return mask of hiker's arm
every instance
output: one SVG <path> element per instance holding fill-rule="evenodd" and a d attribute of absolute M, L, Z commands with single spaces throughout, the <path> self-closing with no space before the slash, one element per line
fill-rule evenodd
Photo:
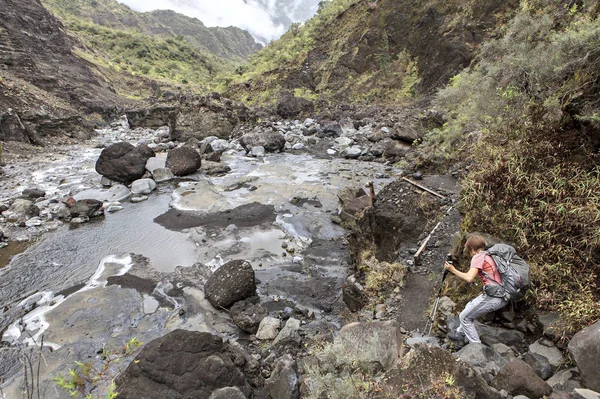
<path fill-rule="evenodd" d="M 478 273 L 478 269 L 473 267 L 469 269 L 469 271 L 465 273 L 460 271 L 455 268 L 455 266 L 447 262 L 446 262 L 444 266 L 444 268 L 463 280 L 469 283 L 473 282 Z"/>

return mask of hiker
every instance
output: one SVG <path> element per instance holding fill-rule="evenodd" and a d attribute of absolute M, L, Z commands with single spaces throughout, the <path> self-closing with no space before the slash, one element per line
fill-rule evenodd
<path fill-rule="evenodd" d="M 508 304 L 508 299 L 500 297 L 491 296 L 485 293 L 485 287 L 492 284 L 502 284 L 502 278 L 492 257 L 486 253 L 486 244 L 484 238 L 479 235 L 471 235 L 467 240 L 465 246 L 465 252 L 472 256 L 470 268 L 466 273 L 458 270 L 450 263 L 446 262 L 444 268 L 466 282 L 472 283 L 477 275 L 481 279 L 484 287 L 484 292 L 479 296 L 469 302 L 459 316 L 460 321 L 460 325 L 455 332 L 452 332 L 447 335 L 451 340 L 459 342 L 464 342 L 465 336 L 470 343 L 481 343 L 479 336 L 475 328 L 474 322 L 477 318 L 486 314 L 502 308 Z"/>

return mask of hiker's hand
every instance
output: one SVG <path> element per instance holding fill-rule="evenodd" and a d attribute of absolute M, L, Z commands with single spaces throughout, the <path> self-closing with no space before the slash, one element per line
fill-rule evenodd
<path fill-rule="evenodd" d="M 448 262 L 445 262 L 444 267 L 444 269 L 449 271 L 452 272 L 453 272 L 454 266 Z"/>

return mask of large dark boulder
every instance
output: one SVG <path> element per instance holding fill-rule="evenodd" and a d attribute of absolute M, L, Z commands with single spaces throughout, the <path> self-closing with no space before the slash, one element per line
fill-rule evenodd
<path fill-rule="evenodd" d="M 166 167 L 170 169 L 175 176 L 184 176 L 196 172 L 201 166 L 201 156 L 195 149 L 188 147 L 180 147 L 168 151 L 166 162 Z"/>
<path fill-rule="evenodd" d="M 251 151 L 253 147 L 260 146 L 264 147 L 265 151 L 272 152 L 283 151 L 285 147 L 285 137 L 280 132 L 269 131 L 265 132 L 260 131 L 256 132 L 252 132 L 244 135 L 240 138 L 240 143 L 247 152 Z"/>
<path fill-rule="evenodd" d="M 581 374 L 581 378 L 587 388 L 600 392 L 600 368 L 598 365 L 598 359 L 600 359 L 600 321 L 592 325 L 575 334 L 569 344 L 568 348 Z"/>
<path fill-rule="evenodd" d="M 251 394 L 251 388 L 243 372 L 236 367 L 236 363 L 240 363 L 238 357 L 220 337 L 202 332 L 176 330 L 147 344 L 134 360 L 116 381 L 120 399 L 130 399 L 163 398 L 178 399 L 189 398 L 208 399 L 212 393 L 226 387 L 236 387 L 248 398 Z"/>
<path fill-rule="evenodd" d="M 136 147 L 129 143 L 125 142 L 119 142 L 111 145 L 103 150 L 97 160 L 95 168 L 97 172 L 111 180 L 125 183 L 129 183 L 142 177 L 146 171 L 145 166 L 148 159 L 155 156 L 155 152 L 146 145 L 140 145 Z"/>
<path fill-rule="evenodd" d="M 219 308 L 227 308 L 236 302 L 255 295 L 256 291 L 255 274 L 253 269 L 250 263 L 244 260 L 233 260 L 221 266 L 208 280 L 205 286 L 205 293 L 207 298 L 214 307 Z"/>
<path fill-rule="evenodd" d="M 520 360 L 516 360 L 505 365 L 497 374 L 491 385 L 498 389 L 503 389 L 513 396 L 520 395 L 524 395 L 531 398 L 540 398 L 552 394 L 552 388 L 543 380 L 542 380 L 528 364 Z"/>
<path fill-rule="evenodd" d="M 278 115 L 282 117 L 287 119 L 291 118 L 295 118 L 302 114 L 305 114 L 314 112 L 314 104 L 310 101 L 303 98 L 295 97 L 292 93 L 288 92 L 284 92 L 279 97 L 276 111 Z"/>

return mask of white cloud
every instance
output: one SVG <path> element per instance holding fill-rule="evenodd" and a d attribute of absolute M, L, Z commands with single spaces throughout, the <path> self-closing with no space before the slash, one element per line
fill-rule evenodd
<path fill-rule="evenodd" d="M 207 26 L 236 26 L 249 32 L 259 41 L 263 42 L 276 39 L 284 33 L 287 28 L 281 24 L 274 22 L 269 10 L 264 8 L 259 4 L 251 0 L 117 0 L 137 11 L 146 12 L 161 9 L 170 9 L 188 16 L 197 18 Z"/>

